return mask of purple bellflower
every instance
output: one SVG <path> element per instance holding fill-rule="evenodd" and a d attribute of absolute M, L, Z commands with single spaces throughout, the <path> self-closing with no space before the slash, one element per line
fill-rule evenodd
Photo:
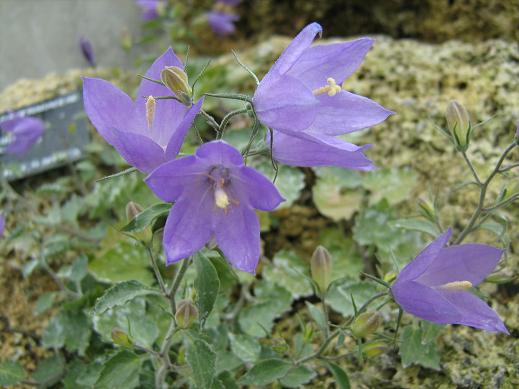
<path fill-rule="evenodd" d="M 495 267 L 503 254 L 503 250 L 481 244 L 467 244 L 445 247 L 451 235 L 450 228 L 430 244 L 410 263 L 401 271 L 391 289 L 394 298 L 403 310 L 419 318 L 441 324 L 459 324 L 473 327 L 492 332 L 502 332 L 508 334 L 508 330 L 497 314 L 483 301 L 468 290 L 482 281 Z"/>
<path fill-rule="evenodd" d="M 216 11 L 212 11 L 207 13 L 208 22 L 210 26 L 214 33 L 221 37 L 230 35 L 235 32 L 235 27 L 234 22 L 239 21 L 239 16 L 235 14 L 224 12 Z"/>
<path fill-rule="evenodd" d="M 322 32 L 321 26 L 315 22 L 304 28 L 284 51 L 260 83 L 253 97 L 254 107 L 261 122 L 272 129 L 274 134 L 273 145 L 274 158 L 283 163 L 296 166 L 334 166 L 362 170 L 372 170 L 372 163 L 361 153 L 368 146 L 360 147 L 336 138 L 337 136 L 363 129 L 380 123 L 393 113 L 368 98 L 351 93 L 342 89 L 341 85 L 360 65 L 374 42 L 369 38 L 362 38 L 342 43 L 310 46 L 316 35 Z"/>
<path fill-rule="evenodd" d="M 93 78 L 84 78 L 83 92 L 85 109 L 89 118 L 102 137 L 117 150 L 128 163 L 143 172 L 149 173 L 160 164 L 175 158 L 179 151 L 186 135 L 202 105 L 203 98 L 190 107 L 172 99 L 165 99 L 155 100 L 152 96 L 161 96 L 170 95 L 171 91 L 162 85 L 143 79 L 138 89 L 135 102 L 123 92 L 105 80 Z M 155 61 L 146 73 L 146 77 L 159 80 L 161 71 L 168 66 L 185 67 L 170 47 L 166 52 Z"/>
<path fill-rule="evenodd" d="M 168 265 L 184 259 L 202 248 L 205 244 L 214 240 L 234 267 L 243 271 L 254 273 L 260 257 L 260 228 L 255 209 L 269 211 L 277 207 L 283 200 L 275 186 L 265 177 L 252 168 L 245 166 L 240 152 L 223 141 L 213 141 L 201 145 L 193 156 L 184 157 L 165 163 L 153 171 L 146 179 L 147 184 L 161 200 L 175 203 L 170 212 L 165 226 L 163 243 Z"/>
<path fill-rule="evenodd" d="M 0 237 L 3 237 L 4 233 L 5 225 L 5 218 L 1 212 L 0 215 Z"/>
<path fill-rule="evenodd" d="M 93 49 L 91 42 L 86 38 L 82 36 L 80 39 L 79 44 L 80 42 L 80 48 L 83 55 L 86 60 L 91 67 L 96 67 L 95 55 Z"/>
<path fill-rule="evenodd" d="M 17 117 L 0 122 L 0 129 L 6 133 L 7 133 L 10 139 L 8 145 L 4 151 L 8 154 L 19 156 L 23 155 L 30 151 L 33 146 L 37 143 L 43 134 L 45 129 L 44 123 L 41 119 L 32 117 Z"/>
<path fill-rule="evenodd" d="M 159 15 L 159 9 L 163 4 L 163 0 L 137 0 L 136 3 L 142 10 L 142 19 L 145 21 L 150 21 L 156 19 Z"/>

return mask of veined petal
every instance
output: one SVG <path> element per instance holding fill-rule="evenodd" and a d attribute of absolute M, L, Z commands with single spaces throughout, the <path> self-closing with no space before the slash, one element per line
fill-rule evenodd
<path fill-rule="evenodd" d="M 206 165 L 221 165 L 225 167 L 242 166 L 243 164 L 243 158 L 239 151 L 224 141 L 213 141 L 203 144 L 197 149 L 196 154 Z"/>
<path fill-rule="evenodd" d="M 206 166 L 200 163 L 195 156 L 187 156 L 175 160 L 171 160 L 161 165 L 151 172 L 145 180 L 146 183 L 155 194 L 164 201 L 169 202 L 177 201 L 186 189 L 193 190 L 193 189 L 205 192 L 210 185 L 207 181 L 206 173 Z"/>
<path fill-rule="evenodd" d="M 254 274 L 260 257 L 260 228 L 258 219 L 255 211 L 245 205 L 239 206 L 232 206 L 226 211 L 222 210 L 218 210 L 215 218 L 215 234 L 217 243 L 225 255 L 228 261 L 235 267 L 240 270 Z"/>
<path fill-rule="evenodd" d="M 373 162 L 366 157 L 362 152 L 370 146 L 360 147 L 350 143 L 328 136 L 320 136 L 308 135 L 299 137 L 291 136 L 274 130 L 273 153 L 274 159 L 282 163 L 287 165 L 303 167 L 322 166 L 336 166 L 344 168 L 367 171 L 374 168 Z"/>
<path fill-rule="evenodd" d="M 435 259 L 426 270 L 416 281 L 429 286 L 435 286 L 457 281 L 468 281 L 475 285 L 479 284 L 488 274 L 494 270 L 504 251 L 491 246 L 480 244 L 465 244 L 463 245 L 453 246 L 442 248 Z"/>
<path fill-rule="evenodd" d="M 182 259 L 186 258 L 202 248 L 211 238 L 213 229 L 212 226 L 212 210 L 214 206 L 212 199 L 210 187 L 205 191 L 201 192 L 193 191 L 175 203 L 170 212 L 165 225 L 163 243 L 167 264 L 169 265 Z"/>
<path fill-rule="evenodd" d="M 169 139 L 166 150 L 166 158 L 171 159 L 175 158 L 178 153 L 179 152 L 184 141 L 184 139 L 192 125 L 195 118 L 198 113 L 199 113 L 204 100 L 202 97 L 201 99 L 188 109 L 188 110 L 183 117 L 182 121 L 176 127 L 173 132 Z"/>
<path fill-rule="evenodd" d="M 235 172 L 231 178 L 234 187 L 239 197 L 245 197 L 247 201 L 253 208 L 265 211 L 270 211 L 276 208 L 284 199 L 281 195 L 276 187 L 270 180 L 254 169 L 244 166 Z"/>
<path fill-rule="evenodd" d="M 134 127 L 134 104 L 130 97 L 110 83 L 101 79 L 84 77 L 83 80 L 83 97 L 85 110 L 90 120 L 99 133 L 109 144 L 114 145 L 113 128 L 119 129 L 121 131 L 132 131 Z"/>
<path fill-rule="evenodd" d="M 342 43 L 316 45 L 307 49 L 304 52 L 293 65 L 287 73 L 303 82 L 309 89 L 313 90 L 326 85 L 328 77 L 333 78 L 339 85 L 355 71 L 361 64 L 373 44 L 374 40 L 370 38 L 361 38 L 354 40 Z"/>
<path fill-rule="evenodd" d="M 348 133 L 376 125 L 383 121 L 393 113 L 370 99 L 343 90 L 334 96 L 329 96 L 325 94 L 317 96 L 319 102 L 316 108 L 317 115 L 308 131 L 317 134 L 324 134 L 334 136 Z"/>
<path fill-rule="evenodd" d="M 446 245 L 452 234 L 452 230 L 450 228 L 439 236 L 436 240 L 431 243 L 421 252 L 418 255 L 415 259 L 405 266 L 399 274 L 394 286 L 394 287 L 399 283 L 414 280 L 424 273 L 439 254 L 443 247 Z"/>

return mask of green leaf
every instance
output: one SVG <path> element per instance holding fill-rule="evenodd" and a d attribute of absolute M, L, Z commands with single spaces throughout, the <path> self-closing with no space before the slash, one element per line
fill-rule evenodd
<path fill-rule="evenodd" d="M 291 368 L 292 364 L 286 361 L 279 359 L 268 359 L 259 362 L 243 376 L 239 379 L 239 384 L 244 385 L 267 385 L 285 376 Z"/>
<path fill-rule="evenodd" d="M 94 309 L 96 314 L 101 314 L 107 310 L 114 307 L 114 306 L 123 305 L 127 302 L 139 296 L 157 293 L 156 291 L 148 287 L 137 281 L 131 280 L 133 281 L 127 281 L 121 282 L 113 286 L 106 291 L 103 296 L 97 299 Z"/>
<path fill-rule="evenodd" d="M 209 344 L 197 335 L 191 332 L 189 335 L 189 340 L 186 352 L 186 361 L 191 368 L 193 373 L 193 378 L 197 387 L 200 389 L 211 388 L 215 377 L 216 354 Z"/>
<path fill-rule="evenodd" d="M 42 345 L 47 348 L 60 348 L 64 346 L 68 351 L 73 352 L 77 351 L 79 355 L 83 355 L 90 341 L 91 329 L 90 320 L 82 310 L 74 311 L 66 310 L 62 309 L 57 315 L 53 317 L 45 331 L 42 338 Z"/>
<path fill-rule="evenodd" d="M 43 387 L 48 387 L 53 385 L 60 381 L 65 371 L 65 361 L 62 354 L 58 353 L 49 358 L 47 358 L 40 362 L 35 370 L 32 375 L 32 379 L 37 382 Z"/>
<path fill-rule="evenodd" d="M 280 381 L 283 387 L 294 388 L 298 388 L 303 385 L 308 383 L 316 377 L 316 373 L 312 370 L 305 366 L 301 366 L 297 367 L 293 367 Z"/>
<path fill-rule="evenodd" d="M 440 234 L 440 232 L 435 224 L 427 220 L 419 219 L 407 218 L 409 219 L 399 219 L 391 222 L 390 225 L 393 227 L 409 230 L 422 232 L 430 235 L 435 238 Z"/>
<path fill-rule="evenodd" d="M 164 216 L 168 214 L 171 208 L 171 204 L 165 203 L 159 203 L 149 207 L 141 212 L 135 217 L 126 225 L 120 231 L 129 232 L 135 232 L 142 231 L 153 223 L 158 217 Z"/>
<path fill-rule="evenodd" d="M 357 250 L 355 243 L 351 237 L 344 234 L 343 230 L 337 227 L 323 229 L 319 236 L 318 241 L 330 252 L 332 259 L 332 268 L 331 281 L 333 281 L 348 276 L 355 278 L 359 276 L 364 267 L 364 262 L 362 257 Z"/>
<path fill-rule="evenodd" d="M 328 324 L 326 320 L 322 311 L 314 305 L 307 301 L 305 303 L 312 318 L 318 325 L 321 330 L 325 332 L 328 325 Z"/>
<path fill-rule="evenodd" d="M 5 386 L 18 384 L 18 383 L 26 378 L 27 374 L 23 367 L 17 362 L 7 360 L 0 363 L 0 385 Z"/>
<path fill-rule="evenodd" d="M 365 174 L 363 180 L 363 186 L 371 192 L 370 201 L 370 205 L 375 204 L 384 199 L 387 200 L 390 205 L 395 205 L 409 198 L 409 196 L 416 184 L 417 178 L 416 173 L 411 170 L 403 170 L 384 168 L 386 169 L 378 169 Z"/>
<path fill-rule="evenodd" d="M 277 210 L 289 207 L 300 197 L 301 192 L 305 185 L 305 176 L 303 172 L 296 168 L 283 165 L 279 165 L 278 169 L 278 173 L 275 184 L 285 201 L 278 206 Z M 258 170 L 271 180 L 273 180 L 275 173 L 270 162 L 264 161 L 254 166 Z"/>
<path fill-rule="evenodd" d="M 352 294 L 355 299 L 355 303 L 359 307 L 369 300 L 373 295 L 377 293 L 377 286 L 371 282 L 354 280 L 347 278 L 335 281 L 331 286 L 326 297 L 326 301 L 330 306 L 331 308 L 345 316 L 350 316 L 354 314 L 354 310 L 351 298 Z"/>
<path fill-rule="evenodd" d="M 247 335 L 239 334 L 235 334 L 229 333 L 229 337 L 231 345 L 231 349 L 234 354 L 243 361 L 247 363 L 253 363 L 258 359 L 261 352 L 261 346 L 259 342 L 254 338 Z"/>
<path fill-rule="evenodd" d="M 400 341 L 401 339 L 400 353 L 402 364 L 404 368 L 408 367 L 413 364 L 418 365 L 440 371 L 440 356 L 438 353 L 436 346 L 436 340 L 437 334 L 431 337 L 431 334 L 424 333 L 423 328 L 415 328 L 408 326 L 402 330 Z"/>
<path fill-rule="evenodd" d="M 137 355 L 127 350 L 121 350 L 105 363 L 98 380 L 95 385 L 95 389 L 131 389 L 136 388 L 139 384 L 139 377 L 142 361 L 142 359 Z"/>
<path fill-rule="evenodd" d="M 196 255 L 194 260 L 197 273 L 197 277 L 195 280 L 195 288 L 197 292 L 196 301 L 198 307 L 200 322 L 202 327 L 212 310 L 216 301 L 219 292 L 220 284 L 217 271 L 211 261 L 203 254 L 199 252 Z"/>
<path fill-rule="evenodd" d="M 339 389 L 349 389 L 351 388 L 348 375 L 347 374 L 340 366 L 331 362 L 326 363 L 326 364 L 328 368 L 332 373 L 333 374 Z"/>
<path fill-rule="evenodd" d="M 41 314 L 50 308 L 52 305 L 56 296 L 56 292 L 46 292 L 39 296 L 38 300 L 36 302 L 33 312 L 34 315 L 37 316 Z"/>
<path fill-rule="evenodd" d="M 230 372 L 226 371 L 224 371 L 218 376 L 216 381 L 213 384 L 213 385 L 212 389 L 239 389 L 239 388 L 234 378 Z"/>

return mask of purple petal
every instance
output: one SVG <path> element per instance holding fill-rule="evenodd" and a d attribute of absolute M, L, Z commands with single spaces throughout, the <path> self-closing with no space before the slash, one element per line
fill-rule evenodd
<path fill-rule="evenodd" d="M 394 113 L 386 109 L 377 103 L 365 97 L 361 96 L 346 91 L 342 91 L 334 96 L 330 96 L 323 94 L 317 97 L 319 103 L 316 108 L 317 115 L 309 130 L 309 132 L 334 136 L 352 132 L 376 125 L 383 121 L 389 116 Z"/>
<path fill-rule="evenodd" d="M 230 14 L 225 12 L 213 11 L 207 13 L 207 19 L 210 26 L 214 33 L 222 37 L 230 35 L 235 32 L 235 27 L 234 22 L 239 21 L 239 16 L 234 14 Z"/>
<path fill-rule="evenodd" d="M 482 300 L 469 292 L 448 292 L 444 294 L 445 298 L 453 304 L 457 309 L 459 313 L 459 318 L 451 324 L 459 324 L 473 327 L 491 332 L 502 332 L 509 335 L 509 333 L 505 325 L 497 313 Z"/>
<path fill-rule="evenodd" d="M 270 211 L 276 208 L 284 199 L 271 181 L 251 167 L 242 166 L 231 178 L 233 185 L 236 189 L 240 198 L 246 197 L 247 201 L 253 208 L 265 211 Z"/>
<path fill-rule="evenodd" d="M 203 96 L 202 98 L 191 107 L 188 110 L 183 117 L 182 121 L 176 126 L 176 128 L 171 136 L 167 145 L 166 152 L 166 157 L 169 159 L 174 159 L 179 152 L 184 141 L 184 139 L 192 125 L 195 118 L 198 113 L 199 113 L 204 100 Z"/>
<path fill-rule="evenodd" d="M 45 129 L 44 123 L 41 119 L 32 117 L 17 117 L 12 119 L 4 121 L 0 123 L 0 128 L 5 131 L 10 133 L 12 138 L 9 144 L 5 150 L 6 154 L 21 156 L 29 152 L 41 137 Z"/>
<path fill-rule="evenodd" d="M 262 123 L 279 131 L 295 132 L 308 128 L 316 118 L 318 101 L 307 87 L 295 78 L 287 76 L 282 76 L 274 79 L 263 80 L 258 87 L 253 98 L 254 106 L 259 119 Z"/>
<path fill-rule="evenodd" d="M 3 237 L 5 228 L 5 219 L 4 215 L 0 213 L 0 237 Z"/>
<path fill-rule="evenodd" d="M 463 245 L 453 246 L 442 248 L 435 259 L 427 269 L 416 281 L 429 286 L 435 286 L 457 281 L 468 281 L 475 285 L 479 284 L 489 273 L 493 271 L 503 254 L 503 250 L 481 244 L 465 244 Z"/>
<path fill-rule="evenodd" d="M 175 66 L 184 69 L 184 66 L 171 47 L 170 47 L 159 57 L 154 62 L 150 67 L 145 74 L 146 77 L 156 80 L 161 80 L 160 74 L 163 69 L 168 66 Z M 164 86 L 145 79 L 142 80 L 136 94 L 136 100 L 146 98 L 149 96 L 162 96 L 171 95 L 171 91 Z"/>
<path fill-rule="evenodd" d="M 158 11 L 158 7 L 161 1 L 162 0 L 137 0 L 136 2 L 138 6 L 142 9 L 142 19 L 146 21 L 150 21 L 155 19 L 159 16 Z"/>
<path fill-rule="evenodd" d="M 287 74 L 292 76 L 298 79 L 306 85 L 309 89 L 314 90 L 327 84 L 327 78 L 334 78 L 339 85 L 355 71 L 361 64 L 374 41 L 370 38 L 362 38 L 342 43 L 322 45 L 318 45 L 308 48 L 298 59 Z"/>
<path fill-rule="evenodd" d="M 202 144 L 197 150 L 196 154 L 206 165 L 221 165 L 226 167 L 243 166 L 243 158 L 239 151 L 224 141 L 213 141 Z"/>
<path fill-rule="evenodd" d="M 431 243 L 421 252 L 420 252 L 416 258 L 402 269 L 398 276 L 393 288 L 399 283 L 414 280 L 424 273 L 439 254 L 443 247 L 446 245 L 452 234 L 452 230 L 450 228 L 439 236 L 436 240 Z"/>
<path fill-rule="evenodd" d="M 303 167 L 322 166 L 336 166 L 344 168 L 367 171 L 374 168 L 373 162 L 366 157 L 362 152 L 370 146 L 359 147 L 355 145 L 332 137 L 307 135 L 299 137 L 284 134 L 274 130 L 273 153 L 274 159 L 282 163 L 287 165 Z"/>
<path fill-rule="evenodd" d="M 151 172 L 149 176 L 145 179 L 146 183 L 157 196 L 164 201 L 171 202 L 177 201 L 186 189 L 195 186 L 201 191 L 207 190 L 203 185 L 207 181 L 205 175 L 207 173 L 205 164 L 201 164 L 195 156 L 188 156 L 164 163 Z"/>
<path fill-rule="evenodd" d="M 176 203 L 170 212 L 165 226 L 163 243 L 166 259 L 168 265 L 180 260 L 186 258 L 202 248 L 212 238 L 212 210 L 214 206 L 211 188 L 209 185 L 205 191 L 192 191 L 189 196 L 185 196 Z"/>
<path fill-rule="evenodd" d="M 217 243 L 227 259 L 233 266 L 240 270 L 254 274 L 260 257 L 260 228 L 258 219 L 256 214 L 253 210 L 246 206 L 230 206 L 226 212 L 218 209 L 215 224 L 215 234 Z"/>
<path fill-rule="evenodd" d="M 107 81 L 101 79 L 84 77 L 83 80 L 83 97 L 85 110 L 90 120 L 99 133 L 109 144 L 114 145 L 113 131 L 110 130 L 114 128 L 127 131 L 131 131 L 140 123 L 135 120 L 134 108 L 134 104 L 130 97 Z M 145 121 L 141 120 L 142 124 Z"/>

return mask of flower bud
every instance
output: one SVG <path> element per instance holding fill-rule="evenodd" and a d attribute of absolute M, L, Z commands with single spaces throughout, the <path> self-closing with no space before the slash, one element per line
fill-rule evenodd
<path fill-rule="evenodd" d="M 418 203 L 419 209 L 420 207 L 420 212 L 424 217 L 430 221 L 435 222 L 436 220 L 436 213 L 435 208 L 431 201 L 420 199 Z"/>
<path fill-rule="evenodd" d="M 311 274 L 313 279 L 319 287 L 321 293 L 325 293 L 327 290 L 331 280 L 331 258 L 330 254 L 327 249 L 322 246 L 318 246 L 315 250 L 312 256 L 311 261 Z"/>
<path fill-rule="evenodd" d="M 191 98 L 192 90 L 189 84 L 187 74 L 181 68 L 174 66 L 170 66 L 164 68 L 161 73 L 161 80 L 165 86 L 169 88 L 184 105 L 191 106 L 192 103 Z"/>
<path fill-rule="evenodd" d="M 133 343 L 127 333 L 125 332 L 121 329 L 117 327 L 116 327 L 112 329 L 112 331 L 111 336 L 114 343 L 120 346 L 128 348 L 132 347 Z"/>
<path fill-rule="evenodd" d="M 137 203 L 132 201 L 130 201 L 126 206 L 126 212 L 127 220 L 130 221 L 132 220 L 139 214 L 143 211 L 143 207 Z"/>
<path fill-rule="evenodd" d="M 397 275 L 395 272 L 390 271 L 384 275 L 383 280 L 384 281 L 387 283 L 391 283 L 392 282 L 396 279 Z"/>
<path fill-rule="evenodd" d="M 192 300 L 181 300 L 178 304 L 176 312 L 175 317 L 177 324 L 180 328 L 189 328 L 192 324 L 198 317 L 198 311 L 191 301 Z"/>
<path fill-rule="evenodd" d="M 375 332 L 378 328 L 381 322 L 381 315 L 377 312 L 364 312 L 355 318 L 351 326 L 351 331 L 354 336 L 358 338 L 364 338 L 369 335 Z"/>
<path fill-rule="evenodd" d="M 361 350 L 363 355 L 368 358 L 373 357 L 380 355 L 386 351 L 387 347 L 384 341 L 379 340 L 375 340 L 364 344 L 361 346 Z"/>
<path fill-rule="evenodd" d="M 446 112 L 447 126 L 456 145 L 459 150 L 464 151 L 468 148 L 472 128 L 471 126 L 469 114 L 463 105 L 455 101 L 451 101 L 447 107 Z"/>

